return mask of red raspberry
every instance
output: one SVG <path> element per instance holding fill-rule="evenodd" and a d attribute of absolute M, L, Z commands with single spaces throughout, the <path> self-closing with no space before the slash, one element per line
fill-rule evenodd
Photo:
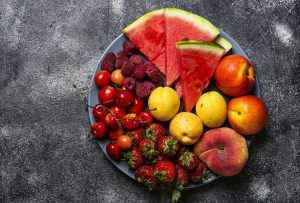
<path fill-rule="evenodd" d="M 148 96 L 155 88 L 156 87 L 155 84 L 149 81 L 144 81 L 140 83 L 137 83 L 136 85 L 136 89 L 135 87 L 136 95 L 136 96 L 142 99 Z"/>
<path fill-rule="evenodd" d="M 123 50 L 119 51 L 117 54 L 116 65 L 115 65 L 117 69 L 121 69 L 124 63 L 128 60 L 126 55 L 125 54 Z"/>
<path fill-rule="evenodd" d="M 129 59 L 129 61 L 133 63 L 135 66 L 139 64 L 143 64 L 144 62 L 143 58 L 139 55 L 137 54 L 132 55 Z"/>
<path fill-rule="evenodd" d="M 133 72 L 133 76 L 138 79 L 141 79 L 145 77 L 146 73 L 146 66 L 143 64 L 138 64 L 134 70 Z"/>
<path fill-rule="evenodd" d="M 123 42 L 123 50 L 125 54 L 125 55 L 130 56 L 138 51 L 137 50 L 137 49 L 133 43 L 127 40 Z"/>
<path fill-rule="evenodd" d="M 113 52 L 109 52 L 105 57 L 101 65 L 101 69 L 103 70 L 107 70 L 108 72 L 112 72 L 115 68 L 116 57 L 114 53 Z"/>

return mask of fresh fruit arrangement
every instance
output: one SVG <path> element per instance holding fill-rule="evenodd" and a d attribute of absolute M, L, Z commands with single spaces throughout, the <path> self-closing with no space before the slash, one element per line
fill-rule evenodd
<path fill-rule="evenodd" d="M 121 51 L 107 53 L 103 58 L 93 79 L 97 89 L 98 102 L 92 108 L 93 118 L 96 122 L 91 126 L 91 134 L 101 142 L 109 142 L 104 149 L 110 158 L 116 161 L 127 162 L 128 168 L 134 172 L 135 178 L 139 183 L 143 184 L 150 190 L 158 186 L 168 187 L 172 189 L 172 200 L 177 201 L 182 190 L 190 184 L 204 184 L 212 173 L 221 176 L 233 176 L 242 171 L 248 161 L 248 150 L 247 139 L 261 130 L 267 122 L 268 116 L 268 109 L 262 100 L 251 94 L 255 84 L 255 71 L 248 59 L 241 55 L 230 54 L 232 44 L 227 39 L 220 35 L 219 29 L 206 19 L 198 15 L 177 8 L 164 8 L 145 14 L 123 30 L 127 38 L 123 42 Z M 208 91 L 211 86 L 215 87 L 215 91 Z"/>

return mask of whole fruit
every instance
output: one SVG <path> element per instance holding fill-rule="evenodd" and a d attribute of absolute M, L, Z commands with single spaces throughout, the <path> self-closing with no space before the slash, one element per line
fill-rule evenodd
<path fill-rule="evenodd" d="M 182 144 L 185 145 L 191 145 L 197 142 L 199 139 L 203 131 L 203 126 L 201 121 L 199 117 L 192 113 L 188 112 L 180 112 L 172 119 L 169 126 L 170 134 Z"/>
<path fill-rule="evenodd" d="M 121 107 L 125 107 L 129 106 L 133 103 L 134 97 L 134 95 L 128 90 L 119 90 L 121 91 L 117 92 L 116 97 L 116 101 L 115 101 L 117 106 Z"/>
<path fill-rule="evenodd" d="M 144 100 L 139 99 L 141 98 L 135 97 L 133 101 L 133 103 L 129 108 L 128 106 L 127 110 L 129 113 L 133 113 L 138 114 L 143 111 L 145 105 L 143 101 Z"/>
<path fill-rule="evenodd" d="M 106 151 L 109 156 L 113 159 L 118 160 L 122 157 L 122 150 L 121 150 L 116 142 L 112 143 L 109 143 L 106 147 Z"/>
<path fill-rule="evenodd" d="M 214 128 L 219 127 L 224 123 L 227 117 L 227 105 L 225 100 L 223 96 L 219 93 L 215 91 L 211 91 L 201 95 L 196 105 L 196 112 L 198 116 L 201 120 L 203 124 L 204 125 L 210 128 Z"/>
<path fill-rule="evenodd" d="M 144 111 L 140 113 L 139 112 L 138 117 L 140 124 L 141 127 L 145 127 L 149 126 L 153 123 L 154 119 L 154 118 L 150 112 L 151 111 Z"/>
<path fill-rule="evenodd" d="M 109 72 L 105 70 L 103 70 L 101 71 L 96 73 L 94 79 L 95 83 L 99 88 L 103 88 L 103 87 L 107 86 L 110 81 L 110 79 L 111 77 Z"/>
<path fill-rule="evenodd" d="M 98 98 L 101 104 L 103 105 L 112 106 L 114 104 L 116 95 L 117 94 L 117 90 L 114 88 L 110 86 L 106 86 L 104 87 L 100 90 L 98 94 Z"/>
<path fill-rule="evenodd" d="M 176 91 L 169 87 L 159 87 L 155 89 L 154 89 L 150 95 L 149 97 L 148 104 L 150 110 L 154 118 L 160 121 L 167 121 L 173 118 L 178 111 L 180 106 L 180 100 L 176 92 Z"/>
<path fill-rule="evenodd" d="M 111 74 L 111 81 L 117 85 L 118 87 L 122 87 L 123 83 L 124 77 L 121 72 L 121 69 L 118 69 L 114 70 Z"/>
<path fill-rule="evenodd" d="M 240 133 L 244 135 L 252 135 L 258 132 L 263 128 L 266 123 L 268 119 L 268 110 L 264 102 L 257 97 L 252 95 L 245 95 L 247 96 L 243 96 L 235 98 L 230 101 L 228 105 L 228 117 L 231 127 L 239 133 Z"/>
<path fill-rule="evenodd" d="M 244 167 L 248 159 L 248 151 L 246 139 L 241 135 L 232 129 L 230 128 L 224 127 L 222 128 L 216 128 L 208 131 L 203 135 L 199 141 L 194 147 L 194 152 L 201 160 L 207 164 L 208 168 L 218 175 L 223 176 L 232 176 L 238 174 Z"/>
<path fill-rule="evenodd" d="M 161 155 L 165 156 L 166 157 L 171 157 L 175 155 L 179 150 L 180 149 L 180 145 L 178 141 L 171 136 L 163 136 L 165 137 L 161 137 L 158 141 L 158 149 Z"/>
<path fill-rule="evenodd" d="M 118 127 L 117 129 L 109 130 L 107 134 L 109 139 L 113 141 L 113 140 L 117 140 L 118 137 L 124 134 L 124 131 L 122 127 Z"/>
<path fill-rule="evenodd" d="M 119 148 L 123 150 L 127 150 L 127 149 L 131 148 L 132 144 L 132 142 L 131 138 L 127 135 L 122 135 L 118 137 L 117 141 Z"/>
<path fill-rule="evenodd" d="M 91 128 L 91 133 L 94 137 L 99 138 L 99 139 L 104 137 L 106 135 L 107 131 L 107 130 L 106 126 L 104 122 L 96 122 L 98 123 L 94 123 Z"/>
<path fill-rule="evenodd" d="M 136 114 L 132 113 L 128 114 L 126 114 L 122 119 L 121 123 L 124 128 L 128 130 L 132 130 L 136 129 L 139 125 L 139 121 Z"/>
<path fill-rule="evenodd" d="M 93 108 L 93 115 L 96 121 L 100 122 L 101 121 L 103 122 L 104 121 L 107 114 L 109 113 L 105 107 L 99 104 L 96 104 Z"/>
<path fill-rule="evenodd" d="M 105 121 L 105 124 L 108 128 L 113 129 L 117 129 L 119 125 L 117 119 L 116 121 L 116 117 L 111 113 L 109 113 L 106 117 L 104 123 Z"/>
<path fill-rule="evenodd" d="M 254 85 L 255 79 L 255 70 L 247 59 L 240 55 L 230 55 L 223 58 L 218 65 L 214 75 L 216 82 L 216 86 L 224 93 L 228 95 L 233 97 L 243 95 L 249 93 L 252 89 Z"/>
<path fill-rule="evenodd" d="M 110 109 L 117 119 L 124 117 L 126 115 L 126 111 L 122 108 L 117 106 L 114 106 L 110 108 Z"/>

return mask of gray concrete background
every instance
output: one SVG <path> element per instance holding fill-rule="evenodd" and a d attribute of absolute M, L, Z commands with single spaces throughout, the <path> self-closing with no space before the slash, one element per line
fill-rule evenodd
<path fill-rule="evenodd" d="M 141 15 L 156 8 L 165 7 L 179 7 L 203 15 L 234 38 L 245 50 L 255 66 L 261 89 L 263 99 L 269 108 L 270 116 L 267 126 L 256 138 L 250 150 L 250 158 L 244 171 L 235 177 L 220 179 L 206 186 L 183 193 L 182 202 L 300 202 L 300 159 L 299 155 L 300 143 L 299 131 L 300 127 L 300 58 L 300 4 L 298 0 L 239 0 L 229 1 L 205 0 L 165 1 L 156 0 L 138 1 L 115 0 L 111 1 L 89 0 L 84 1 L 34 0 L 0 0 L 0 137 L 1 167 L 0 202 L 170 202 L 170 196 L 167 191 L 158 191 L 151 193 L 113 167 L 98 147 L 95 141 L 87 137 L 89 130 L 88 116 L 71 85 L 85 86 L 101 54 L 114 38 L 121 33 L 121 29 Z"/>

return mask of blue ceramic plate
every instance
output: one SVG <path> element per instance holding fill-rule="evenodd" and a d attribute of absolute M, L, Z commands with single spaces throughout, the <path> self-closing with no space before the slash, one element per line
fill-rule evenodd
<path fill-rule="evenodd" d="M 98 96 L 98 92 L 99 90 L 94 83 L 93 79 L 95 74 L 100 71 L 100 65 L 108 52 L 112 52 L 116 53 L 123 48 L 122 47 L 123 42 L 127 39 L 125 35 L 121 34 L 111 43 L 102 55 L 100 59 L 99 63 L 95 69 L 90 83 L 90 87 L 88 94 L 88 105 L 93 106 L 99 103 Z M 106 145 L 111 141 L 106 139 L 104 140 L 98 141 L 98 143 L 103 152 L 112 163 L 121 171 L 131 178 L 135 179 L 133 170 L 130 170 L 126 162 L 124 161 L 116 161 L 111 159 L 106 152 Z M 233 46 L 232 50 L 229 54 L 238 54 L 248 58 L 246 54 L 236 41 L 227 34 L 221 30 L 221 35 L 231 42 Z M 216 174 L 210 173 L 207 180 L 200 184 L 190 184 L 185 188 L 188 189 L 195 188 L 206 184 L 219 178 Z M 254 88 L 252 94 L 260 97 L 259 85 L 256 79 Z M 96 122 L 93 116 L 92 110 L 93 109 L 89 108 L 89 118 L 92 125 Z M 206 91 L 214 90 L 220 92 L 215 86 L 212 80 L 210 84 Z M 247 138 L 248 146 L 251 144 L 253 138 L 253 137 Z M 226 99 L 227 103 L 230 98 L 222 94 Z M 223 126 L 229 126 L 228 122 L 227 120 Z"/>

